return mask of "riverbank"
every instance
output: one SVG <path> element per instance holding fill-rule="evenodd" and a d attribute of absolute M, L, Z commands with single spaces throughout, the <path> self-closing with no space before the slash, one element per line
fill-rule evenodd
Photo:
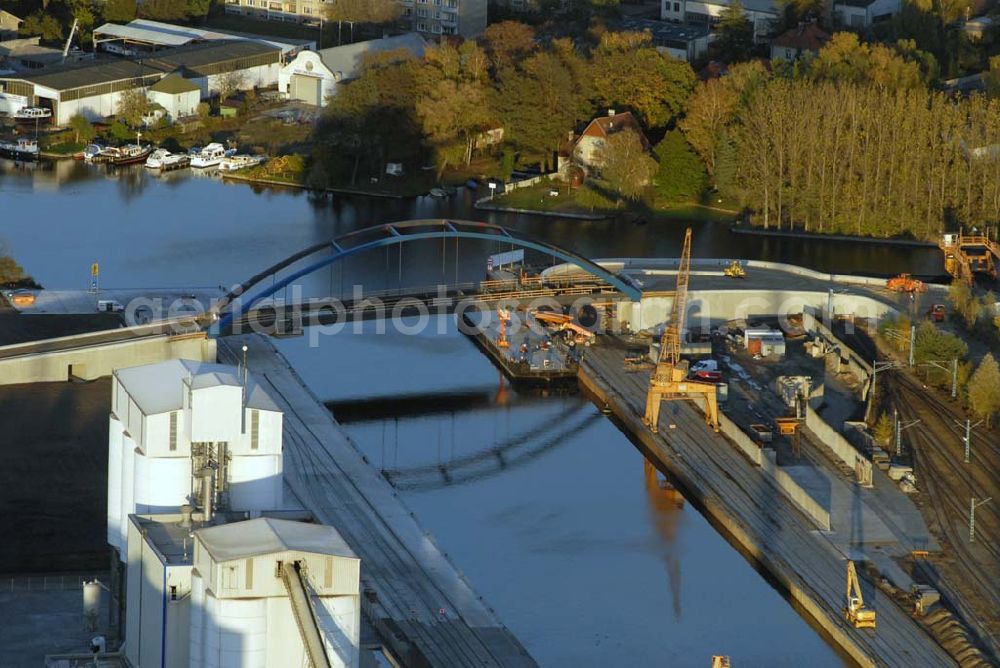
<path fill-rule="evenodd" d="M 355 189 L 337 188 L 317 188 L 296 181 L 268 178 L 255 177 L 225 172 L 222 176 L 223 181 L 229 181 L 245 183 L 251 185 L 304 190 L 317 193 L 373 197 L 401 200 L 405 198 L 405 195 L 385 192 Z"/>
<path fill-rule="evenodd" d="M 730 229 L 734 234 L 801 239 L 813 239 L 827 241 L 833 241 L 854 242 L 926 248 L 937 247 L 937 244 L 927 241 L 911 239 L 870 237 L 855 235 L 829 234 L 792 230 L 767 229 L 759 227 L 749 226 L 734 223 Z"/>

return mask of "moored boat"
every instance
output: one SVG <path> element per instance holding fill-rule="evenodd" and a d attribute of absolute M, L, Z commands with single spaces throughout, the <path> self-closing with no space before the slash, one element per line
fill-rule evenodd
<path fill-rule="evenodd" d="M 15 121 L 19 123 L 32 123 L 51 120 L 52 110 L 44 107 L 23 107 L 13 114 Z"/>
<path fill-rule="evenodd" d="M 39 148 L 36 140 L 21 137 L 14 141 L 0 141 L 0 155 L 14 160 L 23 161 L 33 161 L 38 159 L 39 153 Z"/>
<path fill-rule="evenodd" d="M 166 149 L 158 148 L 151 153 L 147 158 L 145 162 L 145 167 L 151 169 L 161 169 L 165 158 L 172 154 Z"/>
<path fill-rule="evenodd" d="M 90 162 L 104 150 L 104 146 L 97 144 L 88 144 L 82 152 L 82 159 L 87 162 Z"/>
<path fill-rule="evenodd" d="M 211 143 L 206 146 L 196 155 L 191 158 L 191 166 L 195 168 L 204 168 L 218 166 L 226 156 L 226 149 L 222 144 L 216 143 Z"/>
<path fill-rule="evenodd" d="M 91 162 L 121 166 L 146 162 L 145 161 L 152 152 L 152 146 L 148 145 L 134 144 L 130 144 L 120 147 L 109 147 L 102 150 L 92 158 Z"/>
<path fill-rule="evenodd" d="M 235 171 L 255 166 L 263 163 L 267 159 L 263 156 L 258 156 L 243 154 L 228 156 L 222 159 L 219 165 L 219 171 Z"/>

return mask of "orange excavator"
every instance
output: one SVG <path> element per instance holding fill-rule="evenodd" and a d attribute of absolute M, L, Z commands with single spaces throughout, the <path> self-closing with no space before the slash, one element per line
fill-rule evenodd
<path fill-rule="evenodd" d="M 686 232 L 677 278 L 677 286 L 671 309 L 670 318 L 662 334 L 658 359 L 653 373 L 648 391 L 644 421 L 654 434 L 658 431 L 659 415 L 662 401 L 691 398 L 696 395 L 704 396 L 706 421 L 715 431 L 719 431 L 719 419 L 716 383 L 689 380 L 689 362 L 681 359 L 682 336 L 685 330 L 688 286 L 690 278 L 691 249 L 692 231 L 689 227 Z"/>
<path fill-rule="evenodd" d="M 905 293 L 922 293 L 927 291 L 926 285 L 918 279 L 913 278 L 911 274 L 907 273 L 903 273 L 895 277 L 891 278 L 887 282 L 887 288 L 891 291 Z"/>

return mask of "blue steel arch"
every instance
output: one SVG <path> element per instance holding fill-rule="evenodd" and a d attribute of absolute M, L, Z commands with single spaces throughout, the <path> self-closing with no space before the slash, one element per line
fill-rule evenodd
<path fill-rule="evenodd" d="M 294 254 L 251 277 L 225 295 L 214 309 L 220 315 L 219 330 L 229 327 L 237 316 L 241 316 L 258 302 L 271 296 L 303 277 L 358 253 L 420 240 L 457 238 L 501 241 L 524 248 L 536 250 L 568 262 L 605 281 L 635 302 L 641 298 L 642 291 L 627 277 L 609 271 L 592 261 L 574 252 L 492 223 L 454 220 L 411 220 L 374 226 L 351 232 L 329 241 L 316 244 Z M 327 250 L 332 252 L 279 280 L 248 299 L 237 299 L 267 278 L 308 257 Z"/>

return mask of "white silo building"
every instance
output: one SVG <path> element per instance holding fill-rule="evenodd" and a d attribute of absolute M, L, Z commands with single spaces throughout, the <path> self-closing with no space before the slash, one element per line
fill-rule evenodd
<path fill-rule="evenodd" d="M 214 509 L 248 511 L 251 515 L 282 508 L 282 413 L 262 388 L 236 367 L 185 360 L 172 361 L 118 370 L 113 374 L 109 440 L 108 497 L 108 542 L 117 549 L 120 559 L 125 562 L 129 515 L 177 512 L 182 504 L 194 504 L 211 515 Z"/>
<path fill-rule="evenodd" d="M 130 518 L 125 654 L 131 665 L 171 668 L 201 667 L 262 668 L 269 666 L 306 666 L 355 668 L 359 665 L 360 623 L 360 562 L 335 529 L 327 526 L 269 517 L 199 528 L 198 515 L 134 516 Z"/>

